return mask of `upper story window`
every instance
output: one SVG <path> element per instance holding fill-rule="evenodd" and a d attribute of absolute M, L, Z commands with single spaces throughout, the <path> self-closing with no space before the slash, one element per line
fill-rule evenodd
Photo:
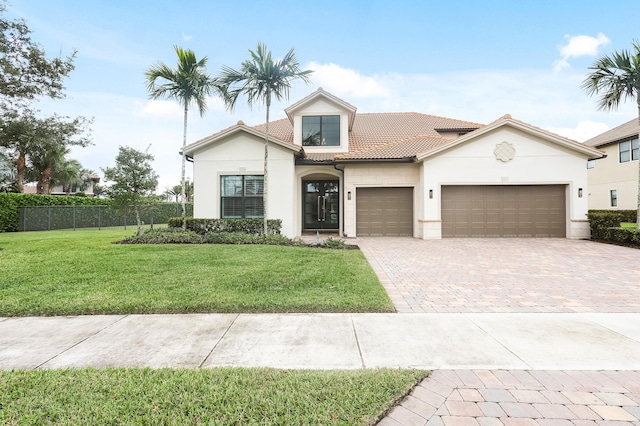
<path fill-rule="evenodd" d="M 595 160 L 591 159 L 587 161 L 587 169 L 593 169 L 595 166 Z"/>
<path fill-rule="evenodd" d="M 302 146 L 340 146 L 340 115 L 334 115 L 330 116 L 302 116 Z"/>
<path fill-rule="evenodd" d="M 263 218 L 263 194 L 264 180 L 262 175 L 233 175 L 229 176 L 221 176 L 221 218 Z"/>
<path fill-rule="evenodd" d="M 638 160 L 640 156 L 640 139 L 637 138 L 632 140 L 619 143 L 619 160 L 621 163 L 630 161 L 631 160 Z"/>

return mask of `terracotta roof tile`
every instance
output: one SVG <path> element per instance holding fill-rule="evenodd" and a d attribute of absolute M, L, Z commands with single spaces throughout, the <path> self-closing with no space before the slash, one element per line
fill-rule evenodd
<path fill-rule="evenodd" d="M 412 112 L 407 113 L 358 113 L 353 128 L 349 135 L 349 157 L 339 153 L 329 154 L 317 154 L 307 153 L 306 158 L 315 161 L 325 161 L 330 154 L 342 158 L 383 158 L 388 155 L 392 158 L 401 158 L 405 156 L 412 156 L 426 150 L 419 150 L 418 146 L 432 146 L 436 144 L 441 145 L 451 140 L 442 138 L 436 129 L 463 130 L 473 130 L 484 126 L 477 123 Z M 293 127 L 288 119 L 282 119 L 269 123 L 269 130 L 271 135 L 286 142 L 293 143 Z M 253 129 L 263 132 L 267 129 L 265 124 L 253 126 Z M 394 146 L 384 147 L 389 144 Z"/>
<path fill-rule="evenodd" d="M 584 145 L 595 147 L 599 147 L 638 135 L 640 131 L 640 125 L 637 118 L 635 118 L 625 123 L 584 142 Z"/>
<path fill-rule="evenodd" d="M 438 136 L 418 136 L 404 140 L 376 146 L 366 150 L 337 155 L 335 160 L 364 159 L 400 159 L 414 157 L 419 154 L 450 143 L 454 139 L 445 138 Z"/>

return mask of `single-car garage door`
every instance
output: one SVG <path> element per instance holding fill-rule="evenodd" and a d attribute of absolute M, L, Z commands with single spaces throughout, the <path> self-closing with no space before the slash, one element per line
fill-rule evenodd
<path fill-rule="evenodd" d="M 565 205 L 566 205 L 565 185 L 515 185 L 513 186 L 443 186 L 441 199 L 442 211 L 442 237 L 566 237 Z"/>
<path fill-rule="evenodd" d="M 381 187 L 379 188 L 356 188 L 356 230 L 357 236 L 413 236 L 413 187 Z"/>

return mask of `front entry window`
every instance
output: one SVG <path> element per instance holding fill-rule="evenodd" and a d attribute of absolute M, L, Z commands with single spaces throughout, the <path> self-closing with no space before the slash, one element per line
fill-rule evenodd
<path fill-rule="evenodd" d="M 304 230 L 337 230 L 339 227 L 339 181 L 335 180 L 316 180 L 314 181 L 303 181 L 303 198 L 304 202 L 303 211 L 303 224 Z"/>
<path fill-rule="evenodd" d="M 302 116 L 302 146 L 340 146 L 340 115 L 334 116 Z"/>
<path fill-rule="evenodd" d="M 263 218 L 263 194 L 264 180 L 262 175 L 233 175 L 231 176 L 221 176 L 221 218 Z"/>

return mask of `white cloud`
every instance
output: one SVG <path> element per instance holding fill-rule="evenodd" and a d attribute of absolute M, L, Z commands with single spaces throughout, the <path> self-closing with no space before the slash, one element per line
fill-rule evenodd
<path fill-rule="evenodd" d="M 162 100 L 148 100 L 142 105 L 138 104 L 139 107 L 136 113 L 142 116 L 146 116 L 154 118 L 161 119 L 180 117 L 183 115 L 183 108 L 174 101 Z"/>
<path fill-rule="evenodd" d="M 554 70 L 558 71 L 566 68 L 570 68 L 569 59 L 584 56 L 597 56 L 600 47 L 609 43 L 610 39 L 602 33 L 598 33 L 596 37 L 593 37 L 585 35 L 572 36 L 566 35 L 565 38 L 568 42 L 564 45 L 559 47 L 562 58 L 553 62 Z"/>
<path fill-rule="evenodd" d="M 312 62 L 308 64 L 307 68 L 314 71 L 311 77 L 313 81 L 328 91 L 338 96 L 362 98 L 380 97 L 385 98 L 391 96 L 391 90 L 383 85 L 377 75 L 369 76 L 365 76 L 352 69 L 344 68 L 334 63 L 322 64 Z"/>
<path fill-rule="evenodd" d="M 575 128 L 553 127 L 548 128 L 546 130 L 579 142 L 583 142 L 592 138 L 609 130 L 610 128 L 607 124 L 600 122 L 596 122 L 588 120 L 584 120 L 579 122 Z"/>
<path fill-rule="evenodd" d="M 188 35 L 184 33 L 182 33 L 182 37 L 183 41 L 188 41 L 192 40 L 193 37 L 190 35 Z"/>

